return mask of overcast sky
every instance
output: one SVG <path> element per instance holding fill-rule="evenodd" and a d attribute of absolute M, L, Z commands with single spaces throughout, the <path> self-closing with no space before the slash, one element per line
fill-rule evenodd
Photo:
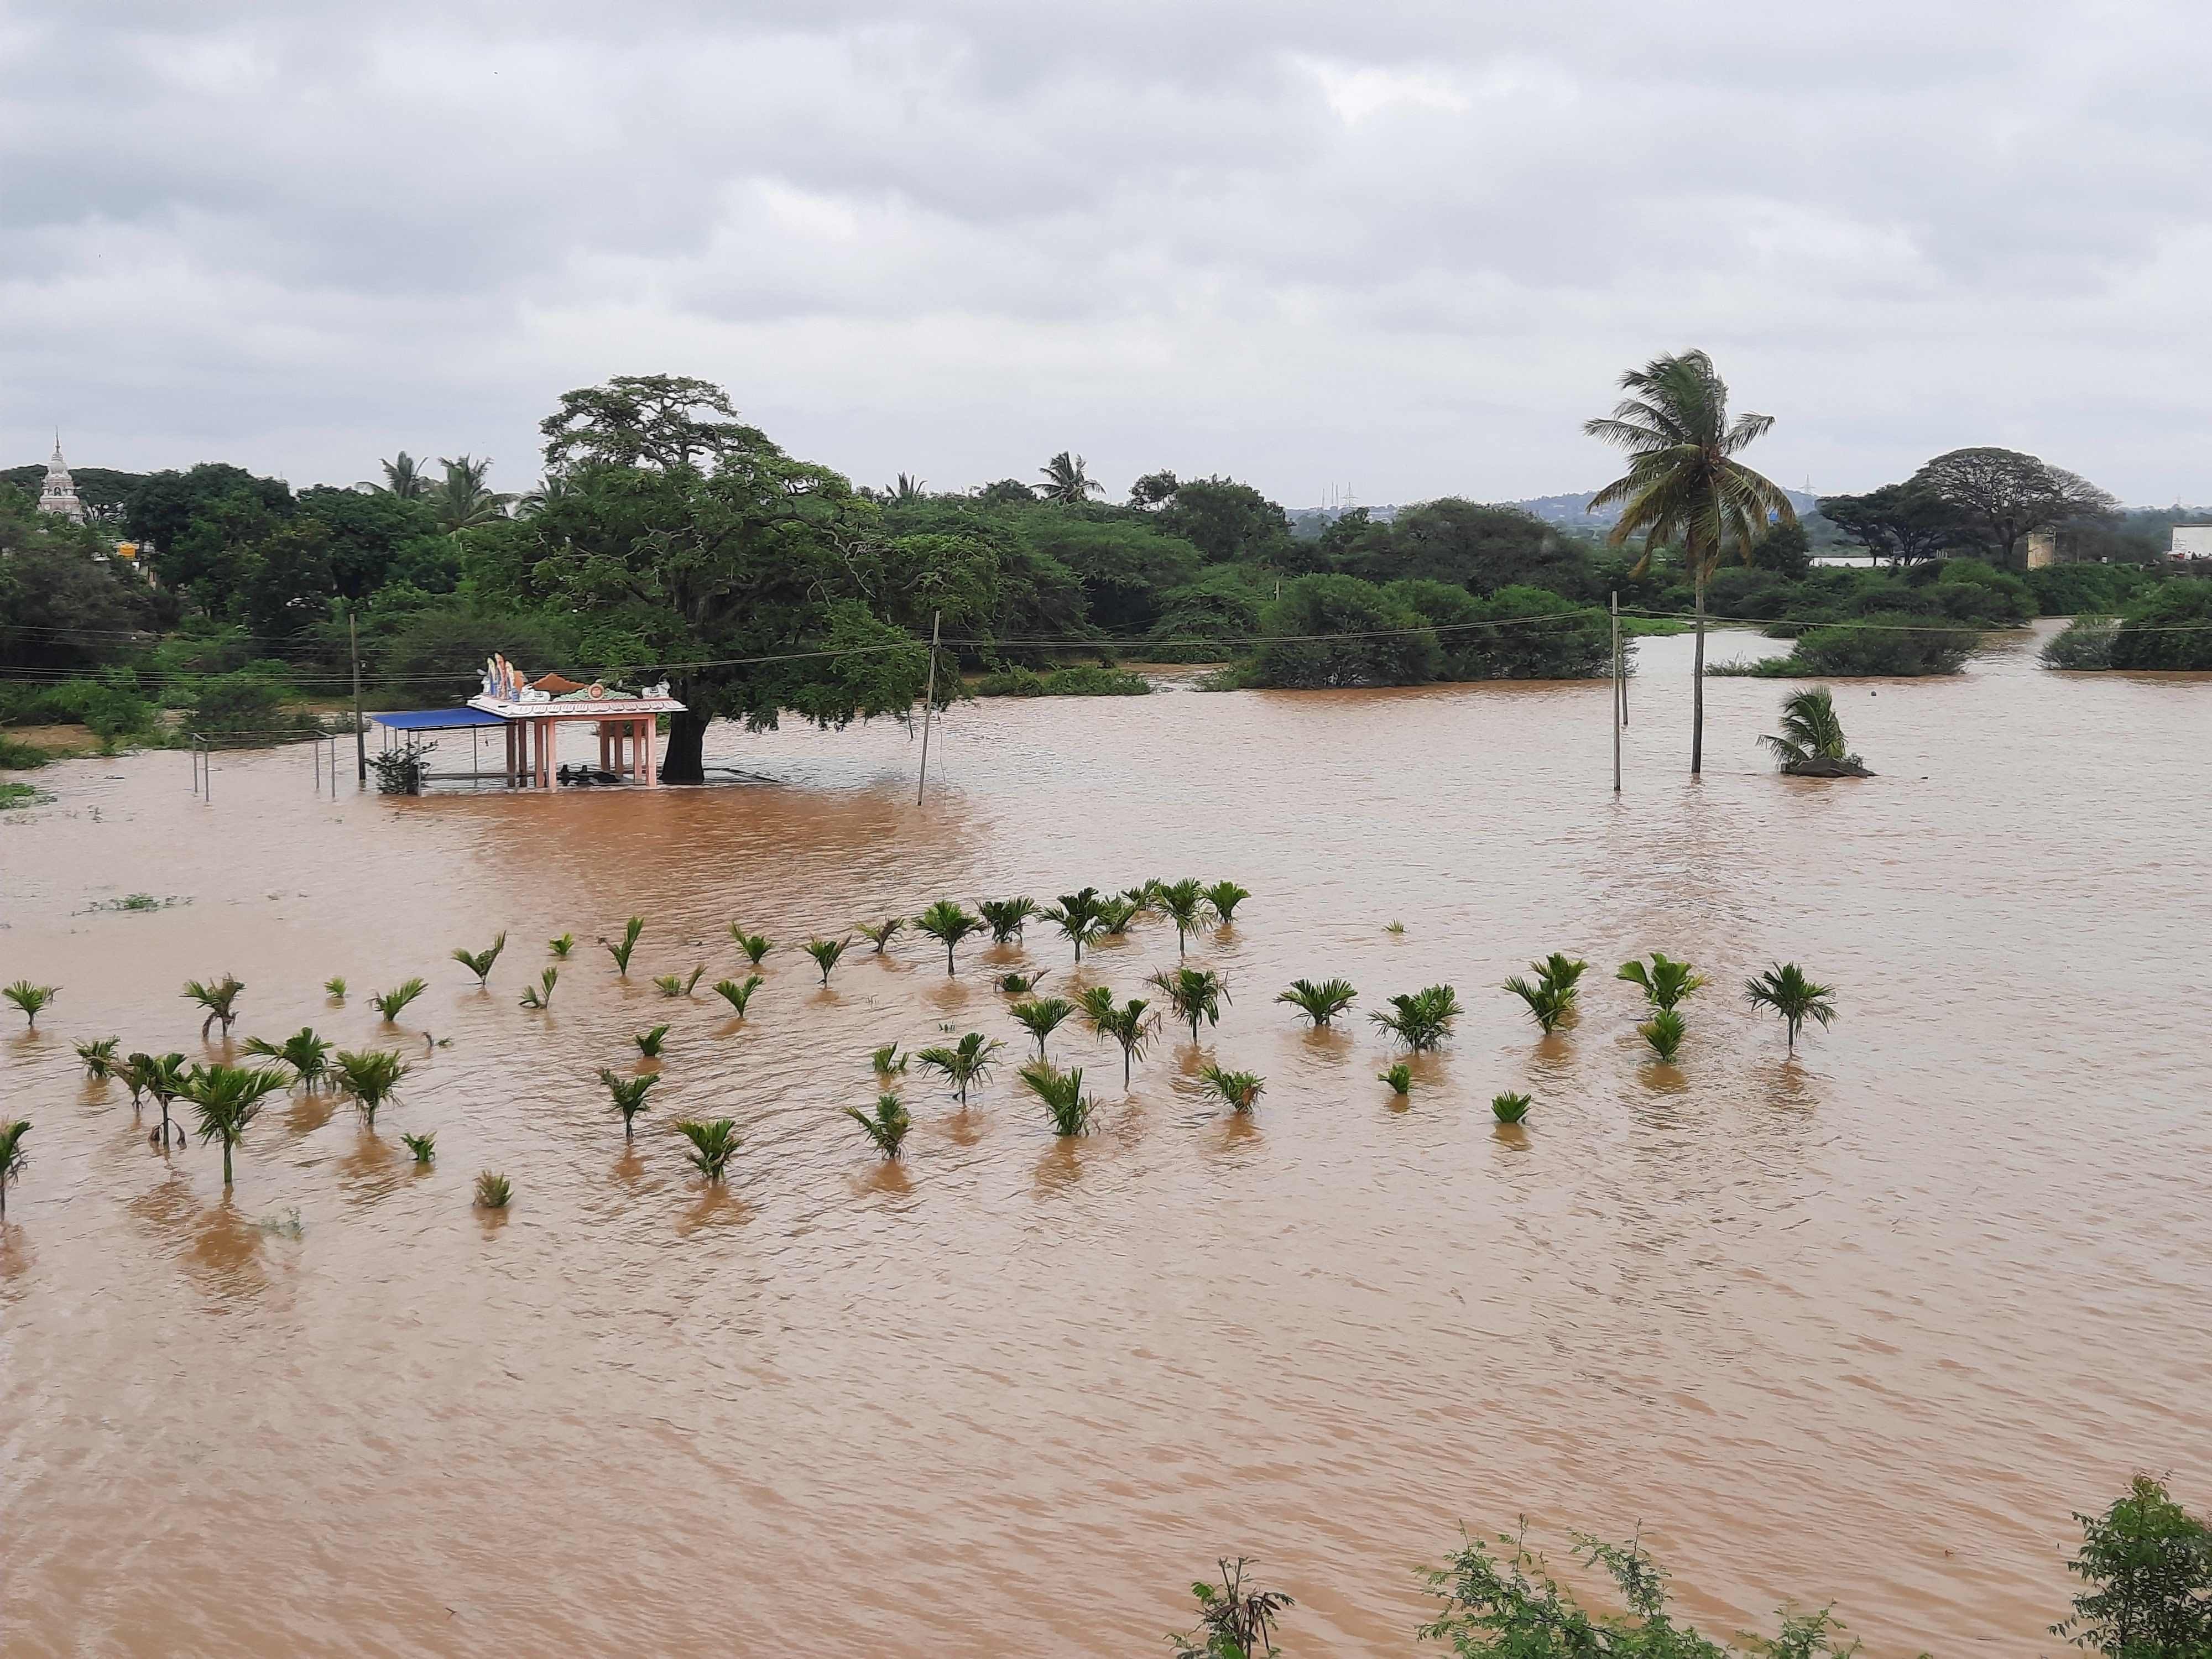
<path fill-rule="evenodd" d="M 562 391 L 627 371 L 708 377 L 788 450 L 878 484 L 904 470 L 944 489 L 1025 475 L 1062 447 L 1082 452 L 1115 497 L 1152 468 L 1246 478 L 1293 507 L 1346 487 L 1360 500 L 1504 499 L 1591 488 L 1612 475 L 1610 455 L 1578 434 L 1631 363 L 1696 343 L 1714 353 L 1741 407 L 1778 417 L 1753 458 L 1780 482 L 1829 492 L 1878 486 L 1945 448 L 1994 442 L 2039 453 L 2139 503 L 2212 502 L 2212 6 L 2204 0 L 1435 0 L 1430 4 L 1010 0 L 469 3 L 46 0 L 6 12 L 0 278 L 0 456 L 42 459 L 58 422 L 72 462 L 144 469 L 222 459 L 304 483 L 371 477 L 380 455 L 489 453 L 506 489 L 537 477 L 538 422 Z"/>

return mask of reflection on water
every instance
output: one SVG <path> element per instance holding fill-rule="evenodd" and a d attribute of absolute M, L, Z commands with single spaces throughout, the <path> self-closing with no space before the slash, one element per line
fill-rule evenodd
<path fill-rule="evenodd" d="M 1176 1586 L 1225 1552 L 1297 1595 L 1295 1652 L 1401 1655 L 1422 1607 L 1407 1570 L 1471 1527 L 1644 1528 L 1703 1625 L 1732 1630 L 1790 1595 L 1838 1602 L 1872 1656 L 2036 1650 L 2064 1605 L 2068 1518 L 2148 1468 L 2212 1503 L 2207 1255 L 2212 1068 L 2191 988 L 2212 917 L 2197 800 L 2171 769 L 2212 739 L 2212 685 L 2056 679 L 2013 653 L 1964 680 L 1840 699 L 1878 781 L 1829 787 L 1775 779 L 1754 750 L 1784 687 L 1713 681 L 1709 775 L 1687 782 L 1681 641 L 1646 642 L 1623 794 L 1613 798 L 1603 686 L 973 704 L 950 715 L 919 811 L 902 731 L 714 735 L 767 787 L 316 801 L 303 755 L 236 756 L 210 808 L 165 755 L 55 768 L 61 808 L 8 815 L 0 974 L 64 987 L 39 1032 L 0 1037 L 8 1110 L 37 1124 L 0 1243 L 0 1407 L 35 1451 L 0 1465 L 9 1533 L 8 1652 L 729 1652 L 733 1608 L 752 1651 L 980 1650 L 1008 1627 L 1067 1653 L 1132 1650 L 1181 1615 Z M 1219 1027 L 1160 1032 L 1123 1094 L 1119 1049 L 1068 1022 L 1050 1046 L 1103 1097 L 1094 1134 L 1060 1142 L 1012 1073 L 1030 1044 L 994 981 L 1012 970 L 1135 996 L 1177 951 L 1158 921 L 1073 960 L 1056 933 L 957 956 L 910 934 L 842 963 L 825 993 L 799 942 L 924 904 L 1192 873 L 1251 887 L 1237 923 L 1188 942 L 1231 988 Z M 181 981 L 231 967 L 246 981 L 239 1039 L 314 1026 L 347 1048 L 398 1044 L 415 1066 L 372 1132 L 325 1094 L 276 1101 L 247 1133 L 227 1199 L 216 1148 L 160 1153 L 76 1066 L 73 1040 L 198 1052 Z M 964 1112 L 933 1077 L 897 1079 L 915 1126 L 898 1163 L 881 1160 L 839 1109 L 872 1102 L 872 1049 L 947 1042 L 978 1029 L 1007 1049 Z M 1653 1062 L 1612 964 L 1661 948 L 1710 974 L 1675 1065 Z M 1364 1016 L 1392 994 L 1452 982 L 1468 1011 L 1401 1100 L 1375 1078 L 1396 1057 Z M 1842 987 L 1842 1018 L 1792 1059 L 1734 988 L 1791 958 Z M 1554 947 L 1589 960 L 1577 1022 L 1543 1039 L 1498 983 Z M 777 939 L 747 1019 L 711 996 L 663 999 L 655 975 L 745 978 L 731 921 Z M 642 1073 L 633 1034 L 667 1020 L 664 1079 L 628 1145 L 597 1073 Z M 726 1189 L 700 1181 L 672 1123 L 731 1116 L 744 1139 Z M 1362 995 L 1334 1030 L 1271 1000 L 1290 980 L 1344 975 Z M 384 986 L 428 979 L 403 1028 L 324 996 L 326 978 Z M 1268 1079 L 1249 1118 L 1200 1093 L 1206 1060 Z M 515 1006 L 562 932 L 581 939 L 546 1015 Z M 488 994 L 446 953 L 510 933 Z M 595 944 L 636 914 L 647 926 L 627 981 Z M 191 898 L 154 915 L 87 909 L 132 890 Z M 512 1212 L 471 1206 L 483 1168 L 515 1182 Z M 1527 1126 L 1497 1125 L 1489 1100 L 1508 1088 L 1536 1098 Z M 413 1165 L 397 1134 L 435 1129 L 439 1161 Z M 259 1226 L 298 1207 L 297 1239 Z"/>

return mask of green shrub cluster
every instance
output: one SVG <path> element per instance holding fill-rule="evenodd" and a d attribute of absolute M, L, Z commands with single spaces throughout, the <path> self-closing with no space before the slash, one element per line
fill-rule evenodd
<path fill-rule="evenodd" d="M 1606 612 L 1540 588 L 1515 585 L 1484 599 L 1447 583 L 1414 578 L 1379 585 L 1346 574 L 1318 574 L 1296 578 L 1262 612 L 1257 648 L 1235 677 L 1240 684 L 1279 689 L 1413 685 L 1440 680 L 1587 678 L 1609 672 L 1611 631 Z"/>
<path fill-rule="evenodd" d="M 984 676 L 974 687 L 975 694 L 981 696 L 1133 696 L 1150 694 L 1152 686 L 1141 674 L 1101 665 L 1083 665 L 1064 667 L 1042 673 L 1018 665 Z"/>

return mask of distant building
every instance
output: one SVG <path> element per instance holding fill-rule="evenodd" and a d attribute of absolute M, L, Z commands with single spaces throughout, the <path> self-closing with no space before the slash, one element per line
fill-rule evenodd
<path fill-rule="evenodd" d="M 2212 559 L 2212 523 L 2177 524 L 2172 527 L 2171 556 L 2175 559 Z"/>
<path fill-rule="evenodd" d="M 82 525 L 86 520 L 86 514 L 65 464 L 58 434 L 56 444 L 42 486 L 39 503 L 41 511 L 63 516 L 74 524 Z"/>

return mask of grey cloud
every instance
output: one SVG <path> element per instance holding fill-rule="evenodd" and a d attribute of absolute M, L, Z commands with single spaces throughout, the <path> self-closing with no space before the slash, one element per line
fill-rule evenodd
<path fill-rule="evenodd" d="M 1022 471 L 1066 444 L 1121 478 L 1158 464 L 1238 473 L 1294 501 L 1347 480 L 1370 499 L 1534 493 L 1594 483 L 1608 461 L 1577 433 L 1626 364 L 1694 341 L 1717 352 L 1744 403 L 1781 417 L 1766 461 L 1790 481 L 1861 489 L 1957 443 L 2018 442 L 2137 499 L 2212 496 L 2201 275 L 2212 235 L 2212 142 L 2197 112 L 2212 28 L 2195 3 L 1803 4 L 1330 5 L 729 4 L 348 6 L 88 3 L 8 36 L 0 294 L 8 441 L 26 457 L 56 418 L 84 462 L 162 465 L 218 454 L 299 478 L 357 478 L 393 447 L 494 453 L 509 483 L 531 473 L 536 419 L 563 388 L 632 368 L 714 377 L 789 447 L 872 480 L 915 469 L 944 485 Z"/>

